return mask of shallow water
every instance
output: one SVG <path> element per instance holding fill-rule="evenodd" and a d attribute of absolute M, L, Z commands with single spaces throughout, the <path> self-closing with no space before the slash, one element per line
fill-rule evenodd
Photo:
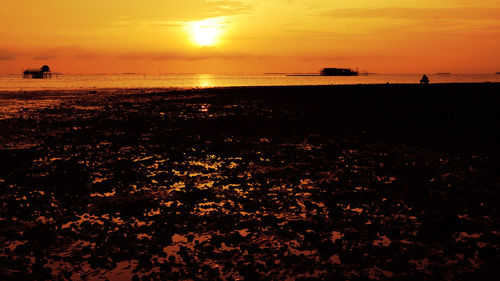
<path fill-rule="evenodd" d="M 397 83 L 419 83 L 422 74 L 373 74 L 354 77 L 295 76 L 288 76 L 284 74 L 266 75 L 226 75 L 204 74 L 174 75 L 115 74 L 101 74 L 99 75 L 54 75 L 52 79 L 41 80 L 23 79 L 21 75 L 0 75 L 0 91 L 37 90 L 91 89 L 128 88 L 196 88 L 242 86 L 266 86 L 289 85 L 319 85 L 342 84 L 374 84 Z M 430 83 L 449 83 L 500 82 L 500 75 L 488 74 L 429 74 Z"/>

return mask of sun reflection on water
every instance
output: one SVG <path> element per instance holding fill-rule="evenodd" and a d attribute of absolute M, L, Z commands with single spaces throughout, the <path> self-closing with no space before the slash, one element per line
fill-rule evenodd
<path fill-rule="evenodd" d="M 198 87 L 205 88 L 214 87 L 213 76 L 214 75 L 206 74 L 200 74 L 198 78 Z"/>

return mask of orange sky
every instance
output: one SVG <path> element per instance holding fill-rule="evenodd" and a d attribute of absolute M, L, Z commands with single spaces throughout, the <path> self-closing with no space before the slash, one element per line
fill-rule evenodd
<path fill-rule="evenodd" d="M 219 0 L 33 0 L 3 0 L 0 12 L 0 74 L 19 73 L 23 67 L 38 67 L 46 63 L 59 73 L 108 73 L 112 72 L 169 73 L 243 73 L 284 72 L 317 72 L 321 67 L 350 66 L 371 72 L 388 73 L 424 73 L 442 72 L 465 73 L 491 73 L 500 71 L 500 0 L 399 0 L 243 0 L 239 1 Z M 208 47 L 196 40 L 196 33 L 211 30 L 215 36 Z M 201 31 L 194 31 L 197 21 L 201 21 Z"/>

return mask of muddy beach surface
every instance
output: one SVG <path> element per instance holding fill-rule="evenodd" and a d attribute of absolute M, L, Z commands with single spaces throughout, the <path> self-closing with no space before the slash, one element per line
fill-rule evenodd
<path fill-rule="evenodd" d="M 311 87 L 261 87 L 170 91 L 163 93 L 104 91 L 0 93 L 0 280 L 375 280 L 498 280 L 500 276 L 500 188 L 500 136 L 500 84 L 484 84 L 319 86 Z"/>

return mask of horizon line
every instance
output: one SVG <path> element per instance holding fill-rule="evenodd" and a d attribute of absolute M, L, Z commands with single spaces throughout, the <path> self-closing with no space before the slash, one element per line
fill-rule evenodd
<path fill-rule="evenodd" d="M 145 75 L 152 76 L 185 75 L 220 75 L 243 76 L 273 75 L 307 74 L 305 75 L 315 74 L 319 74 L 319 72 L 273 72 L 251 73 L 218 73 L 196 72 L 166 72 L 162 73 L 144 72 L 88 72 L 72 73 L 52 72 L 53 75 Z M 419 75 L 423 74 L 434 75 L 496 75 L 500 74 L 500 72 L 478 73 L 467 73 L 455 72 L 457 73 L 449 72 L 408 72 L 394 73 L 372 72 L 363 72 L 363 74 L 358 76 L 369 75 Z M 5 74 L 0 74 L 0 75 L 7 76 L 21 75 L 23 73 L 9 73 Z"/>

